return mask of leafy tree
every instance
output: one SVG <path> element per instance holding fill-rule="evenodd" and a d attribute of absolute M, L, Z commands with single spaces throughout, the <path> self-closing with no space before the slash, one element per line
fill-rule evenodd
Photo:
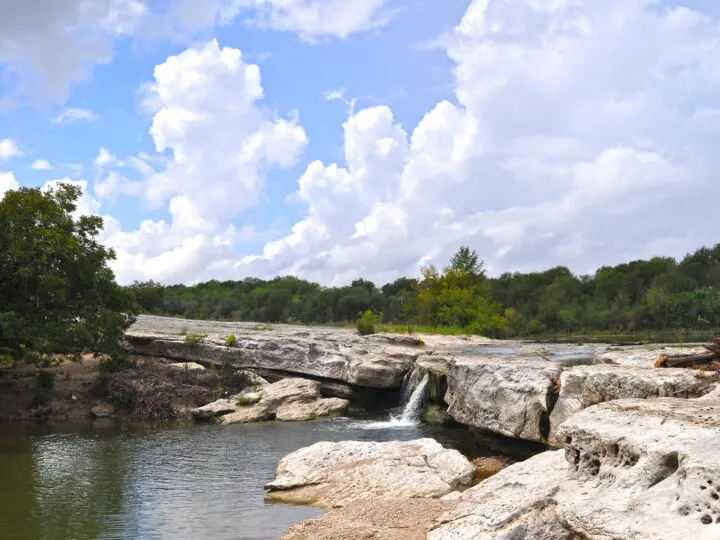
<path fill-rule="evenodd" d="M 127 327 L 132 323 L 135 306 L 133 295 L 117 285 L 107 263 L 115 257 L 114 252 L 102 246 L 97 238 L 102 228 L 102 218 L 95 216 L 75 216 L 81 191 L 77 186 L 62 184 L 51 190 L 23 188 L 8 192 L 0 202 L 0 348 L 19 356 L 28 351 L 76 352 L 85 348 L 99 352 L 114 352 Z"/>

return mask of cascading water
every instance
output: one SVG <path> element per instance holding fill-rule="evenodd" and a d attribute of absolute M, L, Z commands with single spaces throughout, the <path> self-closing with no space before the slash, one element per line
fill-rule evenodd
<path fill-rule="evenodd" d="M 404 408 L 400 421 L 404 423 L 418 423 L 421 415 L 425 391 L 428 383 L 429 375 L 426 373 L 420 382 L 413 391 Z"/>
<path fill-rule="evenodd" d="M 419 374 L 418 370 L 414 370 L 404 378 L 402 393 L 402 413 L 399 417 L 390 413 L 390 419 L 386 421 L 376 422 L 366 422 L 358 423 L 357 427 L 371 430 L 380 429 L 405 428 L 415 426 L 419 424 L 424 400 L 425 392 L 429 379 L 427 372 L 418 383 L 417 381 Z"/>

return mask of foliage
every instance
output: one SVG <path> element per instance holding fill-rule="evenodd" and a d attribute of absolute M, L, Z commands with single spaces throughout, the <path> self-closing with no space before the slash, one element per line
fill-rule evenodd
<path fill-rule="evenodd" d="M 132 323 L 136 305 L 132 294 L 116 284 L 108 263 L 115 258 L 114 252 L 102 246 L 97 240 L 104 224 L 98 216 L 76 216 L 77 203 L 82 191 L 75 185 L 61 184 L 51 190 L 23 188 L 7 192 L 0 202 L 0 354 L 22 357 L 33 351 L 46 352 L 51 351 L 78 352 L 85 348 L 103 352 L 114 352 L 126 328 Z"/>
<path fill-rule="evenodd" d="M 702 248 L 678 261 L 666 257 L 602 267 L 592 275 L 575 275 L 568 268 L 560 267 L 534 273 L 506 273 L 494 278 L 486 276 L 483 262 L 475 251 L 463 245 L 442 270 L 432 266 L 424 269 L 420 279 L 400 278 L 379 288 L 370 281 L 359 279 L 344 287 L 325 287 L 293 277 L 278 277 L 268 281 L 252 278 L 241 281 L 212 281 L 192 286 L 177 285 L 165 287 L 160 313 L 194 318 L 268 323 L 289 322 L 304 324 L 347 324 L 357 319 L 358 313 L 383 313 L 388 330 L 398 332 L 437 332 L 447 334 L 474 333 L 498 337 L 564 333 L 662 331 L 677 329 L 714 330 L 720 328 L 720 248 L 720 244 L 711 248 Z M 254 329 L 273 328 L 262 323 Z"/>
<path fill-rule="evenodd" d="M 187 336 L 186 334 L 184 341 L 189 344 L 192 345 L 196 345 L 202 342 L 205 336 L 203 335 L 198 335 L 188 334 Z"/>
<path fill-rule="evenodd" d="M 231 347 L 235 345 L 237 340 L 236 336 L 233 334 L 231 334 L 227 336 L 225 340 L 225 344 L 227 347 Z"/>
<path fill-rule="evenodd" d="M 236 400 L 236 405 L 239 406 L 246 406 L 251 405 L 257 402 L 257 399 L 254 399 L 250 397 L 243 396 L 239 396 Z"/>
<path fill-rule="evenodd" d="M 272 331 L 273 329 L 272 325 L 266 324 L 258 324 L 260 325 L 255 325 L 249 328 L 249 330 L 256 331 Z"/>
<path fill-rule="evenodd" d="M 356 323 L 356 326 L 359 334 L 363 336 L 368 335 L 375 334 L 378 328 L 382 323 L 383 316 L 382 312 L 377 314 L 370 310 L 366 310 L 365 312 L 361 313 Z"/>
<path fill-rule="evenodd" d="M 52 373 L 45 371 L 41 370 L 36 373 L 38 388 L 43 389 L 51 389 L 54 385 L 54 376 Z"/>

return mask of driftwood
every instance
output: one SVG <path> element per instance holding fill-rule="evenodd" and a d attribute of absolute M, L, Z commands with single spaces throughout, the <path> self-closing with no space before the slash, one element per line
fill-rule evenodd
<path fill-rule="evenodd" d="M 711 364 L 716 361 L 720 361 L 720 338 L 715 338 L 711 344 L 704 346 L 708 353 L 703 353 L 684 355 L 667 355 L 661 354 L 653 365 L 657 368 L 668 368 L 681 367 L 690 368 L 698 366 L 707 365 Z"/>

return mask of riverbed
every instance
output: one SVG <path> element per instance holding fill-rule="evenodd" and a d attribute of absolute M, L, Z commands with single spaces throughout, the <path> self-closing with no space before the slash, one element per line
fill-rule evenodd
<path fill-rule="evenodd" d="M 470 457 L 488 452 L 473 443 L 468 430 L 462 427 L 446 428 L 387 420 L 387 413 L 375 418 L 337 418 L 305 423 L 274 423 L 219 426 L 184 424 L 120 424 L 102 420 L 71 424 L 28 424 L 4 425 L 0 431 L 0 527 L 3 539 L 57 538 L 92 539 L 141 538 L 268 540 L 279 538 L 292 523 L 321 514 L 320 509 L 277 504 L 266 500 L 263 486 L 272 479 L 279 459 L 290 452 L 319 441 L 361 440 L 384 441 L 433 437 L 446 446 L 457 448 Z"/>

